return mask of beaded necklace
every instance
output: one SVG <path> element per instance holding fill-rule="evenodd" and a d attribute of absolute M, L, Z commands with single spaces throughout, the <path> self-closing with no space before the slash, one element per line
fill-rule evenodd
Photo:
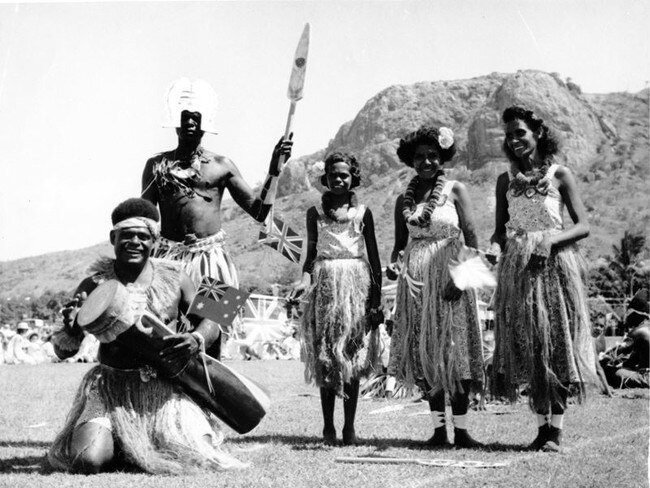
<path fill-rule="evenodd" d="M 350 210 L 357 207 L 358 203 L 356 195 L 354 192 L 349 192 L 348 208 L 345 212 L 340 206 L 337 211 L 334 209 L 332 199 L 333 201 L 333 194 L 329 191 L 327 191 L 322 194 L 321 204 L 323 211 L 328 218 L 338 223 L 348 222 L 350 219 Z"/>
<path fill-rule="evenodd" d="M 545 160 L 543 164 L 537 170 L 533 169 L 533 174 L 529 176 L 525 175 L 520 169 L 518 164 L 512 164 L 512 171 L 513 177 L 509 183 L 509 187 L 514 197 L 517 197 L 524 193 L 527 198 L 531 198 L 535 193 L 539 193 L 543 195 L 547 194 L 550 181 L 546 177 L 550 166 L 549 162 Z"/>
<path fill-rule="evenodd" d="M 432 191 L 424 206 L 422 213 L 416 217 L 414 215 L 416 205 L 414 197 L 417 187 L 420 182 L 420 177 L 416 176 L 411 180 L 404 195 L 402 213 L 407 223 L 421 227 L 428 227 L 431 223 L 430 219 L 435 207 L 444 204 L 447 198 L 443 199 L 443 190 L 447 181 L 444 175 L 444 171 L 441 170 L 434 176 L 435 180 L 434 186 Z"/>

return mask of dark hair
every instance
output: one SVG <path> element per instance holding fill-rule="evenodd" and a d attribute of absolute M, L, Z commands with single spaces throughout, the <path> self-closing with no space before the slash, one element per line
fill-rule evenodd
<path fill-rule="evenodd" d="M 439 129 L 431 126 L 424 125 L 415 131 L 410 133 L 400 140 L 399 146 L 397 149 L 397 155 L 400 160 L 409 167 L 413 167 L 413 161 L 415 152 L 418 146 L 423 145 L 431 145 L 436 147 L 442 164 L 452 159 L 456 152 L 455 141 L 448 149 L 443 149 L 438 141 L 439 133 Z"/>
<path fill-rule="evenodd" d="M 327 181 L 326 176 L 328 172 L 335 163 L 342 162 L 348 164 L 350 167 L 350 172 L 352 179 L 351 189 L 358 187 L 361 181 L 360 165 L 354 156 L 348 153 L 336 151 L 328 155 L 324 163 L 324 173 L 321 177 L 320 181 L 323 186 L 327 187 Z"/>
<path fill-rule="evenodd" d="M 541 133 L 537 142 L 537 150 L 540 157 L 544 160 L 556 154 L 559 148 L 559 143 L 555 135 L 549 129 L 542 119 L 537 117 L 533 112 L 518 106 L 512 106 L 507 108 L 503 113 L 502 118 L 503 123 L 506 124 L 515 120 L 520 120 L 524 122 L 532 132 L 536 132 L 541 129 Z M 510 161 L 516 162 L 517 159 L 504 138 L 502 149 Z"/>
<path fill-rule="evenodd" d="M 111 215 L 112 224 L 114 225 L 122 221 L 131 217 L 143 217 L 158 221 L 159 221 L 159 213 L 155 205 L 146 199 L 138 198 L 131 198 L 122 202 L 116 206 Z"/>

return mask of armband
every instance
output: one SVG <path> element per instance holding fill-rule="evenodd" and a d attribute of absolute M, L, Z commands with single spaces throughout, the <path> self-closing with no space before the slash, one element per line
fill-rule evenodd
<path fill-rule="evenodd" d="M 278 182 L 279 176 L 269 174 L 266 179 L 260 193 L 260 199 L 263 204 L 268 205 L 272 205 L 274 201 L 277 192 Z"/>

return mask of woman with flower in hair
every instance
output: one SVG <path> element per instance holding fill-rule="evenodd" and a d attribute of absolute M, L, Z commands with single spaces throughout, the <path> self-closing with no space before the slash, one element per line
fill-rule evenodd
<path fill-rule="evenodd" d="M 483 380 L 483 365 L 481 335 L 475 291 L 460 291 L 451 280 L 449 266 L 459 258 L 459 253 L 472 253 L 478 247 L 468 192 L 461 182 L 446 179 L 442 165 L 456 154 L 452 129 L 423 126 L 400 141 L 397 155 L 404 164 L 415 169 L 417 174 L 410 182 L 405 193 L 397 198 L 395 209 L 395 243 L 386 275 L 390 280 L 399 277 L 389 373 L 407 385 L 419 384 L 427 395 L 435 432 L 427 442 L 430 447 L 447 446 L 448 440 L 445 419 L 445 393 L 450 395 L 454 425 L 454 444 L 458 447 L 473 447 L 479 445 L 467 432 L 466 420 L 470 389 L 481 387 Z M 403 254 L 403 262 L 400 267 L 397 259 Z"/>
<path fill-rule="evenodd" d="M 503 149 L 511 163 L 511 170 L 499 176 L 496 187 L 496 228 L 491 240 L 491 254 L 499 260 L 499 275 L 495 299 L 495 321 L 494 386 L 513 400 L 517 398 L 517 386 L 527 383 L 529 404 L 537 414 L 538 434 L 529 448 L 536 450 L 559 451 L 562 435 L 563 419 L 569 393 L 574 390 L 582 399 L 585 381 L 595 379 L 595 360 L 584 286 L 585 264 L 575 244 L 589 234 L 586 212 L 578 193 L 575 180 L 569 169 L 557 162 L 558 142 L 544 122 L 531 111 L 513 105 L 504 111 L 502 119 L 505 126 Z M 574 225 L 565 229 L 564 210 L 565 206 Z"/>
<path fill-rule="evenodd" d="M 320 209 L 314 206 L 307 211 L 306 221 L 308 242 L 307 254 L 303 269 L 303 279 L 292 293 L 293 297 L 307 290 L 307 307 L 303 315 L 302 338 L 303 357 L 306 364 L 305 379 L 320 387 L 321 406 L 324 421 L 323 438 L 326 445 L 336 444 L 336 434 L 333 417 L 336 396 L 342 396 L 344 410 L 343 445 L 357 444 L 354 424 L 359 390 L 359 378 L 370 372 L 377 359 L 379 348 L 379 336 L 376 327 L 384 320 L 381 308 L 381 268 L 374 230 L 372 211 L 357 202 L 355 193 L 351 190 L 360 185 L 360 170 L 358 161 L 351 154 L 335 152 L 326 158 L 321 182 L 327 189 L 323 195 Z M 364 341 L 368 330 L 372 330 L 368 344 L 364 348 Z"/>

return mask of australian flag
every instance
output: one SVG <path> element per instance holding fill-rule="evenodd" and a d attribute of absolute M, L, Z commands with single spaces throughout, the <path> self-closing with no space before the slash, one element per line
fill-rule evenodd
<path fill-rule="evenodd" d="M 296 232 L 290 228 L 288 224 L 274 217 L 259 234 L 258 241 L 276 250 L 288 259 L 296 264 L 300 263 L 303 244 L 303 238 Z"/>
<path fill-rule="evenodd" d="M 237 315 L 238 311 L 245 303 L 248 298 L 249 293 L 243 291 L 219 281 L 208 277 L 204 277 L 199 286 L 196 294 L 187 313 L 211 320 L 223 326 L 230 326 Z"/>

